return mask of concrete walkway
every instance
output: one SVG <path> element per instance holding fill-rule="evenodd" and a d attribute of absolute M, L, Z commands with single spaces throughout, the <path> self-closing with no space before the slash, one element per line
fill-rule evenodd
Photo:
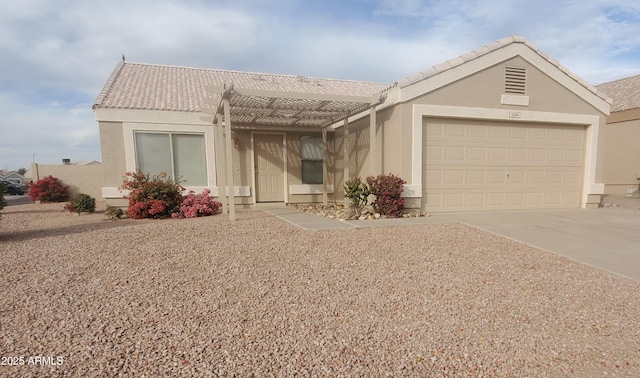
<path fill-rule="evenodd" d="M 371 220 L 341 221 L 303 212 L 291 207 L 275 207 L 262 210 L 309 231 L 416 225 L 427 224 L 460 223 L 465 224 L 554 253 L 636 280 L 640 282 L 640 212 L 634 210 L 605 208 L 588 210 L 581 209 L 463 213 L 449 213 L 423 217 Z"/>

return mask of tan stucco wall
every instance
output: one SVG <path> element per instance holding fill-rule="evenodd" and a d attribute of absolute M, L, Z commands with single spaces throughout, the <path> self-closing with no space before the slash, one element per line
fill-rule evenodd
<path fill-rule="evenodd" d="M 628 189 L 638 189 L 640 173 L 640 119 L 627 120 L 629 121 L 612 123 L 605 125 L 606 133 L 604 144 L 604 172 L 605 194 L 622 195 L 626 194 Z"/>
<path fill-rule="evenodd" d="M 545 73 L 522 58 L 517 56 L 449 84 L 401 105 L 402 109 L 403 136 L 402 145 L 409 143 L 411 125 L 412 121 L 412 107 L 416 104 L 423 104 L 498 109 L 518 111 L 577 114 L 584 114 L 597 116 L 600 120 L 600 132 L 598 136 L 598 147 L 596 166 L 596 182 L 603 182 L 604 156 L 603 145 L 606 131 L 604 127 L 607 116 L 576 94 L 550 77 Z M 526 94 L 529 98 L 529 106 L 508 105 L 500 103 L 504 90 L 504 74 L 506 65 L 525 67 L 527 71 L 527 85 Z M 403 167 L 410 165 L 410 151 L 402 150 Z"/>
<path fill-rule="evenodd" d="M 123 178 L 126 172 L 123 127 L 121 122 L 99 122 L 99 127 L 104 177 L 104 186 L 118 187 L 122 184 Z"/>
<path fill-rule="evenodd" d="M 79 193 L 87 194 L 98 200 L 102 200 L 101 188 L 103 185 L 103 165 L 98 163 L 97 164 L 79 165 L 52 165 L 32 164 L 31 168 L 34 177 L 32 178 L 34 182 L 50 175 L 59 179 L 62 184 L 69 187 L 69 195 L 72 197 Z"/>

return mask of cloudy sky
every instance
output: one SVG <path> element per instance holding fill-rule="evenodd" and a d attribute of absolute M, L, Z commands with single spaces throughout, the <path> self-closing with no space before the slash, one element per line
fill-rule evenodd
<path fill-rule="evenodd" d="M 624 0 L 242 0 L 0 0 L 0 168 L 16 170 L 35 161 L 42 164 L 59 164 L 64 157 L 74 161 L 101 160 L 98 129 L 91 106 L 98 93 L 124 53 L 126 61 L 372 81 L 390 83 L 510 35 L 519 34 L 590 83 L 597 84 L 640 73 L 640 2 Z"/>

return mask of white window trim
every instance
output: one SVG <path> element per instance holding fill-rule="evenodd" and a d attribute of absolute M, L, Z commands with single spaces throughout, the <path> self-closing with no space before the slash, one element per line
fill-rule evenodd
<path fill-rule="evenodd" d="M 125 157 L 125 164 L 127 172 L 136 172 L 135 132 L 151 132 L 181 134 L 199 134 L 204 135 L 205 141 L 205 149 L 207 172 L 207 185 L 204 187 L 185 187 L 190 190 L 209 188 L 213 193 L 212 189 L 216 187 L 216 170 L 215 157 L 212 151 L 214 151 L 213 127 L 206 127 L 195 125 L 163 124 L 125 123 L 123 124 Z"/>
<path fill-rule="evenodd" d="M 293 195 L 314 194 L 323 194 L 323 184 L 300 184 L 296 185 L 290 185 L 289 193 Z M 331 195 L 334 191 L 333 185 L 327 185 L 327 193 Z"/>

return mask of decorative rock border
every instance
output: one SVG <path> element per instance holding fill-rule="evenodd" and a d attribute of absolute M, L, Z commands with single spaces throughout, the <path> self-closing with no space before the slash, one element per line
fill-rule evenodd
<path fill-rule="evenodd" d="M 385 219 L 387 217 L 378 213 L 374 213 L 370 205 L 366 207 L 358 217 L 352 208 L 348 208 L 341 204 L 336 204 L 324 206 L 323 204 L 309 203 L 304 204 L 293 204 L 292 206 L 301 211 L 326 217 L 331 219 L 346 220 L 366 220 Z M 429 214 L 418 211 L 410 211 L 401 216 L 405 218 L 426 216 Z"/>

